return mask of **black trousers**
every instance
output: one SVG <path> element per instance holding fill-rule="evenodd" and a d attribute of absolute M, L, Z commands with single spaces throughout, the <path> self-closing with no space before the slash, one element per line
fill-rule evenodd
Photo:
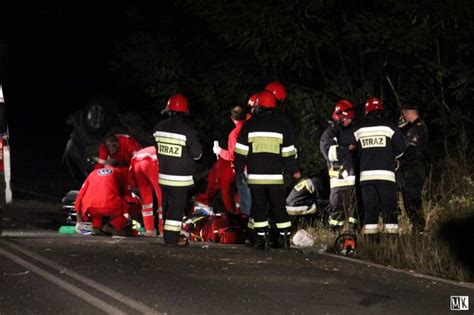
<path fill-rule="evenodd" d="M 336 227 L 342 227 L 345 223 L 347 217 L 350 224 L 357 224 L 359 219 L 357 212 L 357 208 L 355 192 L 355 188 L 353 185 L 352 187 L 336 188 L 331 189 L 330 195 L 329 206 L 329 225 Z"/>
<path fill-rule="evenodd" d="M 379 214 L 381 211 L 383 218 L 383 222 L 385 225 L 398 224 L 397 190 L 396 184 L 394 182 L 384 181 L 378 181 L 368 184 L 364 182 L 361 186 L 362 195 L 364 207 L 364 226 L 369 225 L 374 225 L 378 224 Z"/>
<path fill-rule="evenodd" d="M 422 192 L 426 176 L 424 166 L 420 163 L 415 163 L 412 165 L 403 167 L 397 175 L 400 182 L 399 185 L 402 193 L 404 208 L 415 231 L 423 231 L 425 227 L 425 220 L 422 207 Z"/>
<path fill-rule="evenodd" d="M 161 186 L 162 194 L 163 215 L 164 223 L 164 242 L 167 244 L 177 244 L 179 240 L 179 236 L 181 229 L 181 224 L 186 207 L 187 203 L 187 196 L 189 188 L 185 187 L 175 188 L 170 189 L 163 186 Z"/>
<path fill-rule="evenodd" d="M 252 205 L 251 208 L 251 215 L 254 219 L 256 229 L 260 227 L 258 223 L 267 222 L 269 217 L 272 217 L 278 229 L 288 228 L 291 227 L 291 223 L 290 218 L 286 210 L 286 189 L 284 186 L 280 186 L 269 188 L 262 188 L 254 186 L 250 188 L 251 192 Z"/>

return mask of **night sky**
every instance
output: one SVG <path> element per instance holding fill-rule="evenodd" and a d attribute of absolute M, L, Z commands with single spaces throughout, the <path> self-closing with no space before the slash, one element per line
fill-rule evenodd
<path fill-rule="evenodd" d="M 391 89 L 385 81 L 386 75 L 390 74 L 400 95 L 420 105 L 430 129 L 431 139 L 456 144 L 459 127 L 471 119 L 472 69 L 471 20 L 461 7 L 447 15 L 441 1 L 433 9 L 420 4 L 413 7 L 394 3 L 354 1 L 318 7 L 317 2 L 223 2 L 217 8 L 212 1 L 168 1 L 149 4 L 105 5 L 64 4 L 48 7 L 37 5 L 3 5 L 0 11 L 0 78 L 8 111 L 14 187 L 34 180 L 44 184 L 46 179 L 69 174 L 62 162 L 63 151 L 72 128 L 66 124 L 67 117 L 101 95 L 111 97 L 132 109 L 146 114 L 150 130 L 161 117 L 157 114 L 171 94 L 178 91 L 185 94 L 195 106 L 190 109 L 198 130 L 207 136 L 201 140 L 211 156 L 210 143 L 217 138 L 225 142 L 227 128 L 232 127 L 227 115 L 230 102 L 243 102 L 270 81 L 279 80 L 286 84 L 292 96 L 288 113 L 298 132 L 300 127 L 317 136 L 326 128 L 329 112 L 337 100 L 348 97 L 361 109 L 368 95 L 382 97 L 392 121 L 396 121 L 398 109 Z M 316 166 L 321 157 L 313 142 L 303 139 L 301 159 L 309 169 Z M 131 38 L 142 31 L 151 37 L 150 43 L 144 39 L 134 47 Z M 246 18 L 257 10 L 273 13 L 251 20 Z M 446 24 L 439 33 L 437 19 L 430 16 L 446 16 Z M 447 69 L 441 85 L 436 74 L 441 65 Z M 367 30 L 361 46 L 357 35 L 360 29 Z M 431 63 L 439 52 L 441 60 L 438 66 Z M 298 15 L 305 8 L 316 15 Z M 269 27 L 260 26 L 260 21 L 270 22 Z M 412 17 L 413 12 L 420 15 L 419 20 Z M 282 21 L 276 24 L 269 16 Z M 112 71 L 114 62 L 121 65 Z M 342 7 L 348 15 L 340 15 Z M 438 52 L 434 43 L 441 43 Z M 319 44 L 319 54 L 313 53 Z M 467 5 L 467 0 L 457 5 Z M 150 93 L 150 87 L 158 92 Z M 426 24 L 421 17 L 426 16 Z"/>
<path fill-rule="evenodd" d="M 22 183 L 32 176 L 54 176 L 65 169 L 61 164 L 62 154 L 71 129 L 66 123 L 68 115 L 81 107 L 94 96 L 101 94 L 114 93 L 114 81 L 108 71 L 108 59 L 113 50 L 113 42 L 120 34 L 123 8 L 117 9 L 112 6 L 106 8 L 68 5 L 67 7 L 41 8 L 9 8 L 1 11 L 0 43 L 1 55 L 0 81 L 2 84 L 8 111 L 12 156 L 13 182 Z"/>

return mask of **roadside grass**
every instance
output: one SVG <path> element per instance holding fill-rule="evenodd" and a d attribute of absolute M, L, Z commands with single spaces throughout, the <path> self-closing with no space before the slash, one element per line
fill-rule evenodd
<path fill-rule="evenodd" d="M 411 226 L 403 208 L 400 198 L 399 203 L 401 211 L 399 218 L 400 230 L 399 236 L 395 238 L 382 234 L 379 243 L 368 242 L 359 234 L 358 239 L 358 249 L 353 257 L 398 268 L 409 270 L 460 281 L 474 281 L 474 269 L 472 249 L 474 212 L 474 174 L 470 165 L 462 155 L 448 156 L 431 168 L 424 188 L 423 203 L 427 225 L 424 235 L 411 233 Z M 308 229 L 316 238 L 316 246 L 332 251 L 334 241 L 337 235 L 321 225 L 317 223 Z"/>

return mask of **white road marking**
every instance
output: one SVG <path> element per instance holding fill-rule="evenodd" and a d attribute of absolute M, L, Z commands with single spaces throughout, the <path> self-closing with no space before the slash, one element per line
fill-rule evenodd
<path fill-rule="evenodd" d="M 109 314 L 126 314 L 119 309 L 97 298 L 81 289 L 63 280 L 40 268 L 3 249 L 0 248 L 0 254 L 18 264 L 26 268 L 40 276 L 64 289 L 74 295 L 82 299 L 86 302 Z"/>
<path fill-rule="evenodd" d="M 60 265 L 46 259 L 41 256 L 34 253 L 20 246 L 14 244 L 8 241 L 0 240 L 0 244 L 1 243 L 14 249 L 46 265 L 61 272 L 61 273 L 69 276 L 74 279 L 103 293 L 132 308 L 144 314 L 162 314 L 149 307 L 138 301 L 136 301 L 93 280 L 79 274 Z"/>
<path fill-rule="evenodd" d="M 358 259 L 350 257 L 338 255 L 330 253 L 313 251 L 312 252 L 320 255 L 348 261 L 352 263 L 355 263 L 390 271 L 396 273 L 400 273 L 412 276 L 412 277 L 425 279 L 429 280 L 466 288 L 470 289 L 474 289 L 474 284 L 467 282 L 456 282 L 456 281 L 438 277 L 420 273 L 405 270 L 387 266 Z"/>

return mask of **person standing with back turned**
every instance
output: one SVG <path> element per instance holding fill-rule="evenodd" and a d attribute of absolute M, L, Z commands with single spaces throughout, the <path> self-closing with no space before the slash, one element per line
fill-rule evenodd
<path fill-rule="evenodd" d="M 399 128 L 382 117 L 383 109 L 382 101 L 377 98 L 369 98 L 365 105 L 365 116 L 360 126 L 354 133 L 354 135 L 358 143 L 360 162 L 360 180 L 364 209 L 364 219 L 363 234 L 370 240 L 378 241 L 379 237 L 379 211 L 383 214 L 384 231 L 389 234 L 393 235 L 398 234 L 398 222 L 397 189 L 395 175 L 396 161 L 403 153 L 405 147 L 405 143 L 403 135 Z"/>
<path fill-rule="evenodd" d="M 248 179 L 248 184 L 251 190 L 252 205 L 251 214 L 254 219 L 254 228 L 257 236 L 253 245 L 255 249 L 269 249 L 268 229 L 269 225 L 268 219 L 270 214 L 274 217 L 279 234 L 279 240 L 277 246 L 283 249 L 289 249 L 289 242 L 291 223 L 290 218 L 286 210 L 286 189 L 284 185 L 284 172 L 296 179 L 300 178 L 299 166 L 297 161 L 293 135 L 288 128 L 275 113 L 276 100 L 273 94 L 267 90 L 257 94 L 255 115 L 243 125 L 235 147 L 235 167 L 237 173 L 242 173 L 247 165 Z"/>
<path fill-rule="evenodd" d="M 197 136 L 197 132 L 184 121 L 184 116 L 189 114 L 188 100 L 182 95 L 178 93 L 169 98 L 167 105 L 163 112 L 168 114 L 169 118 L 158 123 L 156 127 L 154 135 L 157 147 L 157 154 L 160 168 L 159 179 L 159 183 L 162 190 L 162 196 L 163 210 L 165 219 L 164 228 L 164 241 L 166 245 L 183 247 L 188 245 L 188 241 L 179 237 L 181 229 L 182 221 L 187 202 L 187 196 L 189 189 L 193 187 L 194 183 L 193 177 L 194 167 L 194 161 L 200 159 L 202 155 L 202 147 Z"/>

